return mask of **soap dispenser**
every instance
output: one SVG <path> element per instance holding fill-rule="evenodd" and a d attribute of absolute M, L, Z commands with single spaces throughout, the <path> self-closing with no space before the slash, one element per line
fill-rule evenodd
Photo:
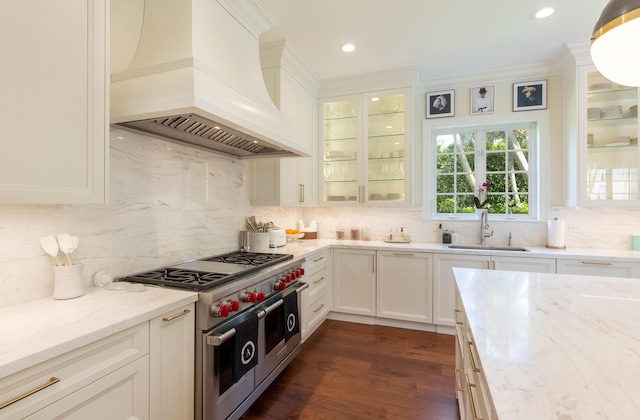
<path fill-rule="evenodd" d="M 445 231 L 442 236 L 442 240 L 443 244 L 451 244 L 451 235 L 448 230 L 445 230 Z"/>

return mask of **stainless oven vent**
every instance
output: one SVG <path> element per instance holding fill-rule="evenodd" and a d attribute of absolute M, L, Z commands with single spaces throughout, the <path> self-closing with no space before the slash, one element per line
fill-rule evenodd
<path fill-rule="evenodd" d="M 287 150 L 278 148 L 257 138 L 224 125 L 216 123 L 204 117 L 194 114 L 184 114 L 175 116 L 155 118 L 121 123 L 116 125 L 159 136 L 169 140 L 181 143 L 188 143 L 194 146 L 210 150 L 230 156 L 243 158 L 260 157 L 279 157 L 296 156 L 298 155 Z"/>

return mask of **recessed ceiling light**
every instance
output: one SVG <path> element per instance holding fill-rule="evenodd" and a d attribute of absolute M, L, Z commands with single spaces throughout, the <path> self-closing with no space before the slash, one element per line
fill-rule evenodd
<path fill-rule="evenodd" d="M 555 11 L 556 10 L 552 7 L 544 7 L 539 10 L 535 13 L 535 17 L 539 19 L 545 18 L 551 16 Z"/>
<path fill-rule="evenodd" d="M 370 100 L 373 102 L 379 101 L 381 99 L 378 97 L 372 97 Z"/>
<path fill-rule="evenodd" d="M 355 49 L 355 45 L 351 43 L 347 43 L 343 45 L 341 49 L 342 49 L 343 52 L 353 52 Z"/>

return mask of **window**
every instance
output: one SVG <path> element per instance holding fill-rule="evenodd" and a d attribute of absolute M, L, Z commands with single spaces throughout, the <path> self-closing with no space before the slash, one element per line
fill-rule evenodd
<path fill-rule="evenodd" d="M 537 131 L 535 123 L 514 123 L 509 125 L 460 129 L 452 128 L 442 128 L 432 132 L 433 156 L 435 160 L 435 215 L 446 217 L 464 216 L 475 212 L 474 197 L 478 197 L 479 189 L 486 181 L 490 186 L 483 193 L 490 203 L 487 209 L 489 213 L 500 216 L 529 218 L 537 214 L 535 210 L 537 185 L 530 163 L 533 155 L 535 156 Z"/>

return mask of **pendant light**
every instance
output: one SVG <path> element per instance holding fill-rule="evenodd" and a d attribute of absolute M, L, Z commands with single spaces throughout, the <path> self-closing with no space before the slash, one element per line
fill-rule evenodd
<path fill-rule="evenodd" d="M 640 86 L 640 0 L 611 0 L 604 8 L 595 26 L 591 40 L 591 56 L 594 63 L 599 72 L 608 79 L 616 83 L 627 86 Z"/>

